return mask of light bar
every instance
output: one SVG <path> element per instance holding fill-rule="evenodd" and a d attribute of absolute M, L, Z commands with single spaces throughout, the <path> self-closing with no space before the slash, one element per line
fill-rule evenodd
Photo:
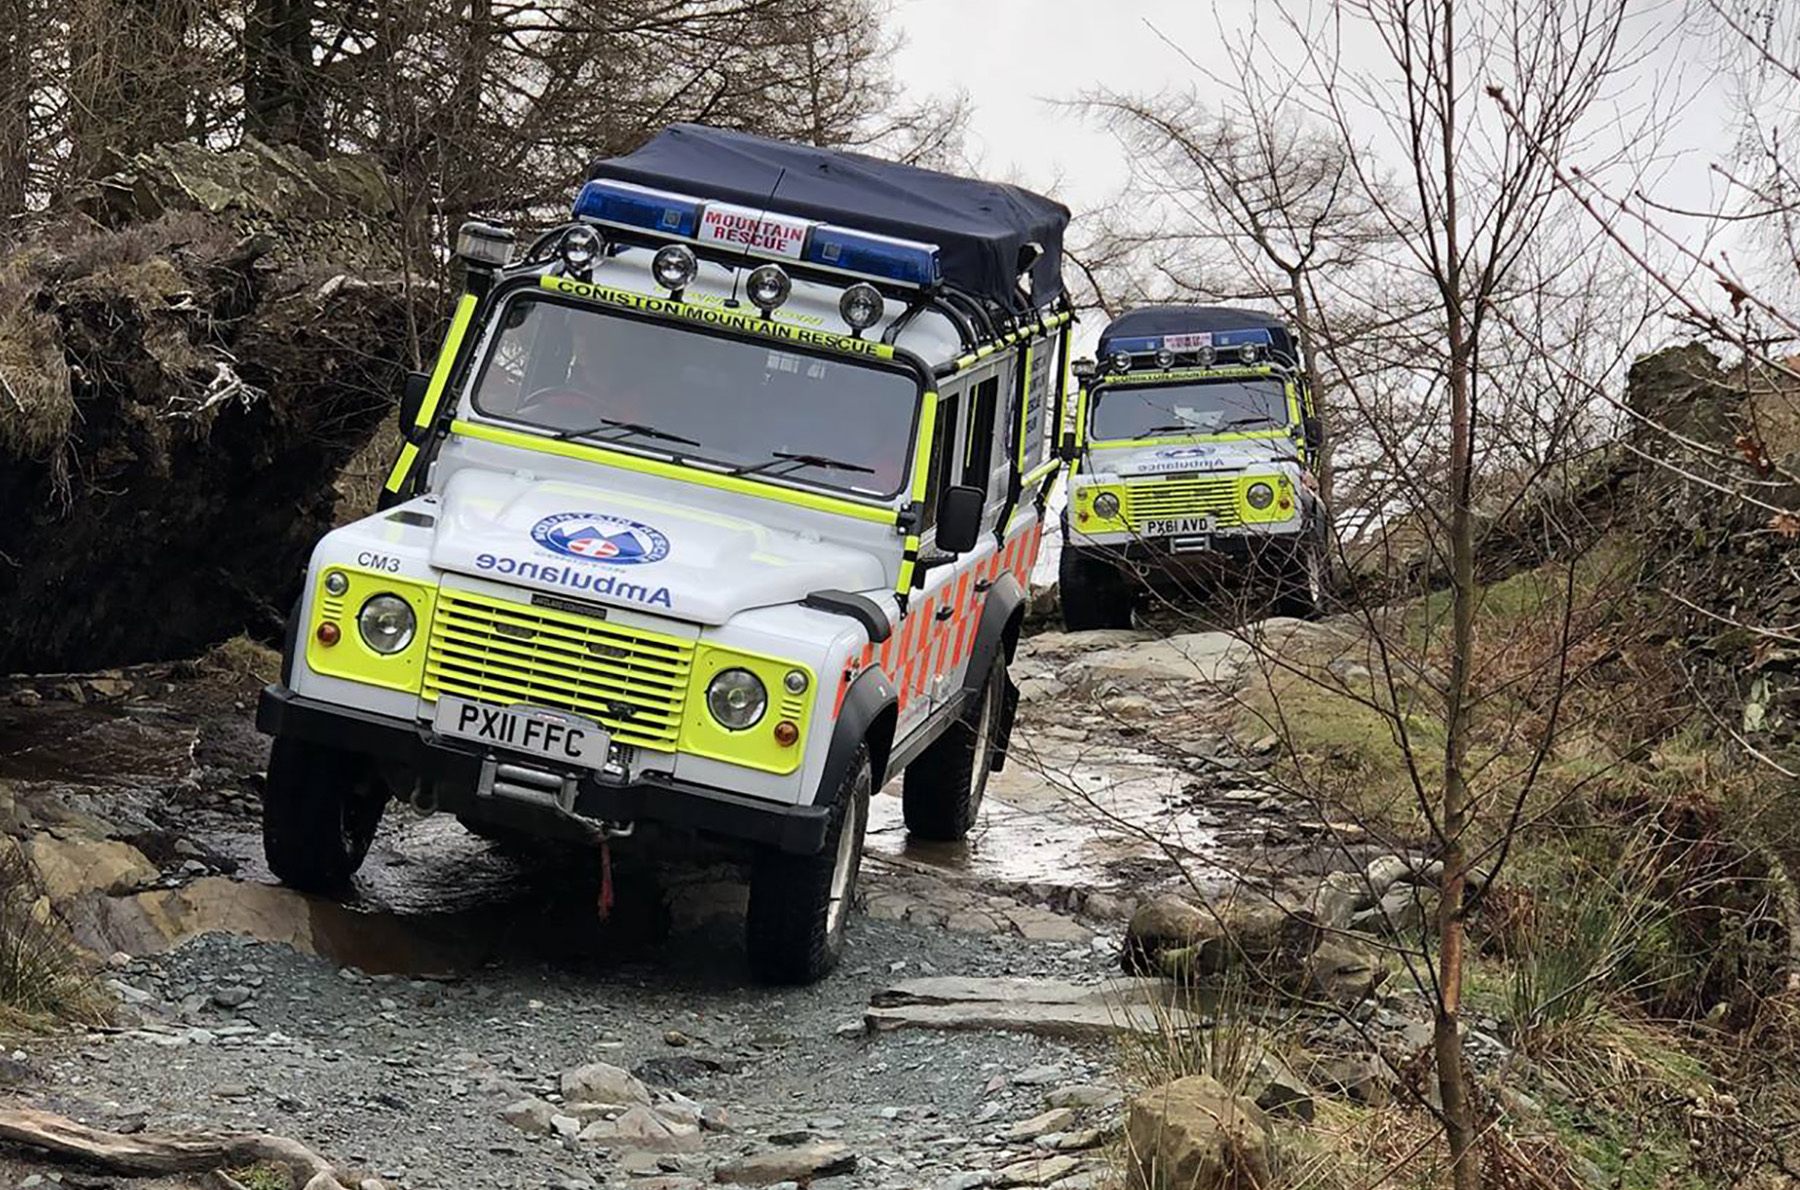
<path fill-rule="evenodd" d="M 861 232 L 824 224 L 813 227 L 803 256 L 807 262 L 826 268 L 868 276 L 873 276 L 916 287 L 927 287 L 941 280 L 940 252 L 935 245 Z"/>
<path fill-rule="evenodd" d="M 1272 348 L 1273 338 L 1268 328 L 1240 328 L 1220 331 L 1107 339 L 1103 339 L 1100 350 L 1106 354 L 1125 352 L 1132 355 L 1149 354 L 1165 349 L 1178 354 L 1192 353 L 1207 347 L 1220 351 L 1249 344 Z"/>
<path fill-rule="evenodd" d="M 757 257 L 799 261 L 818 268 L 922 289 L 938 284 L 943 274 L 937 245 L 876 234 L 720 202 L 712 202 L 619 181 L 595 180 L 586 182 L 574 206 L 573 217 L 664 237 L 693 241 Z"/>
<path fill-rule="evenodd" d="M 699 225 L 701 205 L 697 200 L 628 183 L 596 180 L 585 184 L 575 204 L 573 215 L 605 224 L 692 239 Z"/>

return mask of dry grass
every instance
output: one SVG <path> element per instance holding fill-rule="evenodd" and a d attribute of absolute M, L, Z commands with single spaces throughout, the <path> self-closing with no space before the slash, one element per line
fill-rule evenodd
<path fill-rule="evenodd" d="M 43 460 L 57 455 L 69 434 L 76 411 L 55 318 L 37 306 L 38 287 L 22 268 L 9 264 L 0 266 L 0 452 L 16 457 Z"/>
<path fill-rule="evenodd" d="M 48 903 L 40 894 L 36 873 L 20 849 L 9 841 L 0 851 L 0 1031 L 33 1032 L 59 1021 L 98 1023 L 103 1017 L 102 1002 L 82 966 L 77 952 L 49 911 Z"/>
<path fill-rule="evenodd" d="M 203 672 L 239 679 L 253 680 L 260 685 L 276 681 L 280 672 L 281 656 L 279 651 L 246 635 L 240 634 L 216 645 L 198 660 L 198 668 Z"/>

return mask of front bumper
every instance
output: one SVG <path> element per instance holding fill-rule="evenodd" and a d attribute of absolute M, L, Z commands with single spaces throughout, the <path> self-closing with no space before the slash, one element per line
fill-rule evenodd
<path fill-rule="evenodd" d="M 307 699 L 276 682 L 263 689 L 255 723 L 263 734 L 300 739 L 348 750 L 403 769 L 430 787 L 436 808 L 530 829 L 533 822 L 555 817 L 560 811 L 518 804 L 501 797 L 478 795 L 484 763 L 493 758 L 481 749 L 444 740 L 418 724 L 401 723 L 384 716 Z M 813 855 L 823 850 L 832 807 L 828 805 L 784 805 L 658 776 L 623 784 L 607 782 L 589 771 L 577 777 L 572 813 L 580 817 L 608 823 L 656 822 L 777 848 L 790 854 Z M 502 762 L 539 765 L 534 759 L 501 757 Z"/>
<path fill-rule="evenodd" d="M 1296 528 L 1265 532 L 1218 531 L 1207 536 L 1204 546 L 1190 547 L 1187 540 L 1167 537 L 1148 538 L 1128 533 L 1110 533 L 1092 537 L 1074 530 L 1068 534 L 1065 547 L 1081 555 L 1150 569 L 1227 567 L 1280 572 L 1294 561 L 1304 550 L 1308 538 Z"/>

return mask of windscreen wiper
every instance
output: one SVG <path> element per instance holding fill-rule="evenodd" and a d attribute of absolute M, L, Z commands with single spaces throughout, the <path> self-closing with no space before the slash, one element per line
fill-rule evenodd
<path fill-rule="evenodd" d="M 822 455 L 773 451 L 770 459 L 760 463 L 746 465 L 735 469 L 728 474 L 738 476 L 767 471 L 779 465 L 786 464 L 796 467 L 807 466 L 841 471 L 874 474 L 874 469 L 860 464 L 833 459 Z"/>
<path fill-rule="evenodd" d="M 608 429 L 618 430 L 625 434 L 640 436 L 692 446 L 701 445 L 698 441 L 658 429 L 641 423 L 612 419 L 600 419 L 597 424 L 555 433 L 553 439 L 560 441 L 593 435 Z"/>
<path fill-rule="evenodd" d="M 1141 436 L 1146 437 L 1168 432 L 1195 433 L 1205 432 L 1195 426 L 1185 423 L 1172 423 L 1168 424 L 1155 426 L 1141 432 Z"/>

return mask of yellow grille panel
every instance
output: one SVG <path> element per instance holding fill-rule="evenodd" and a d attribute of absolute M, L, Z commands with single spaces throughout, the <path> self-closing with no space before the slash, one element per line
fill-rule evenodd
<path fill-rule="evenodd" d="M 442 693 L 497 704 L 528 703 L 568 710 L 599 721 L 621 742 L 663 751 L 675 751 L 694 648 L 692 642 L 566 613 L 445 589 L 440 592 L 430 638 L 422 697 L 434 700 Z"/>
<path fill-rule="evenodd" d="M 1219 526 L 1235 526 L 1241 522 L 1237 499 L 1237 483 L 1234 477 L 1171 480 L 1158 482 L 1127 484 L 1122 514 L 1133 531 L 1141 529 L 1144 520 L 1176 517 L 1211 515 Z"/>

